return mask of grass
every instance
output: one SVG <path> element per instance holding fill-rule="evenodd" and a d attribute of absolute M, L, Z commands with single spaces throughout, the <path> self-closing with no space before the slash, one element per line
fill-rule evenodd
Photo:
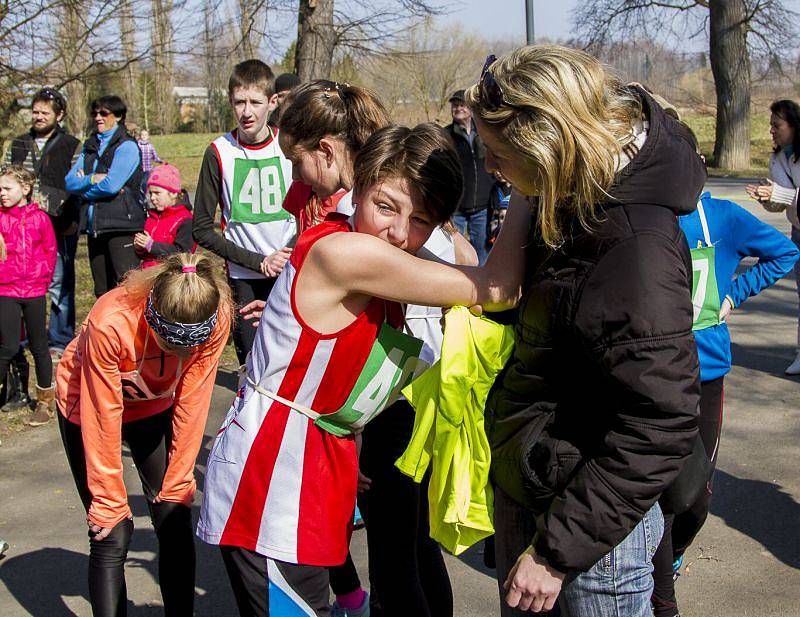
<path fill-rule="evenodd" d="M 769 157 L 772 152 L 772 142 L 769 132 L 769 113 L 757 113 L 751 115 L 751 168 L 743 171 L 733 171 L 709 166 L 709 176 L 756 177 L 767 176 Z M 711 115 L 687 114 L 682 118 L 692 129 L 697 137 L 701 151 L 709 162 L 713 164 L 713 155 L 715 135 L 715 117 Z"/>
<path fill-rule="evenodd" d="M 195 190 L 204 152 L 211 142 L 220 135 L 201 133 L 181 133 L 177 134 L 152 136 L 151 140 L 158 153 L 160 158 L 176 166 L 180 171 L 184 188 L 191 191 Z"/>

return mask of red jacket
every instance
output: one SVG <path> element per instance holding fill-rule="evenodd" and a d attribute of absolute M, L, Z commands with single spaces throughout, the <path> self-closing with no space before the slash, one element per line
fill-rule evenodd
<path fill-rule="evenodd" d="M 6 248 L 6 259 L 0 262 L 0 296 L 19 298 L 33 298 L 45 295 L 52 278 L 56 262 L 57 251 L 54 231 L 49 216 L 35 203 L 30 203 L 23 206 L 7 208 L 0 207 L 0 229 Z"/>
<path fill-rule="evenodd" d="M 186 204 L 180 202 L 174 206 L 168 207 L 162 212 L 150 210 L 143 230 L 152 237 L 152 244 L 147 252 L 143 256 L 142 268 L 147 268 L 156 265 L 159 260 L 173 253 L 182 252 L 194 252 L 196 246 L 192 238 L 191 228 L 192 220 L 192 214 Z"/>

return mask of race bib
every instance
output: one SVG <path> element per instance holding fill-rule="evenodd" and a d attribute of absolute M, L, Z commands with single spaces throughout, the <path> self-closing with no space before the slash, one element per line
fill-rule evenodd
<path fill-rule="evenodd" d="M 231 222 L 260 223 L 289 219 L 292 215 L 282 208 L 286 188 L 280 157 L 253 160 L 240 158 L 234 160 L 234 173 L 231 200 Z"/>
<path fill-rule="evenodd" d="M 427 368 L 428 364 L 419 358 L 423 345 L 422 341 L 401 332 L 384 323 L 373 345 L 367 360 L 350 395 L 342 407 L 334 413 L 322 415 L 313 422 L 321 429 L 338 436 L 344 436 L 360 430 L 371 420 L 387 407 L 397 400 L 402 389 Z"/>
<path fill-rule="evenodd" d="M 693 330 L 699 330 L 720 324 L 720 301 L 715 272 L 715 255 L 714 246 L 691 249 L 691 254 L 693 274 L 692 297 L 693 311 Z"/>

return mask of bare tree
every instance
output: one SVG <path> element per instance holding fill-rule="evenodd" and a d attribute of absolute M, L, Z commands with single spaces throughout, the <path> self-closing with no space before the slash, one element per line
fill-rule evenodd
<path fill-rule="evenodd" d="M 302 81 L 317 79 L 327 79 L 330 75 L 337 35 L 333 19 L 334 0 L 300 0 L 298 18 L 298 33 L 296 53 L 296 73 Z"/>
<path fill-rule="evenodd" d="M 655 39 L 668 34 L 680 40 L 708 33 L 710 61 L 714 77 L 717 103 L 717 117 L 714 155 L 715 165 L 736 170 L 748 169 L 750 165 L 750 117 L 751 55 L 754 51 L 782 55 L 795 48 L 792 39 L 798 14 L 788 8 L 787 2 L 779 0 L 587 0 L 575 11 L 574 20 L 583 41 L 590 49 L 612 40 L 632 40 L 641 35 Z"/>
<path fill-rule="evenodd" d="M 154 110 L 157 123 L 162 133 L 171 133 L 174 127 L 175 104 L 173 94 L 173 66 L 172 43 L 173 38 L 172 15 L 173 4 L 172 0 L 152 0 L 152 55 L 154 67 L 154 76 L 155 86 L 153 94 Z"/>
<path fill-rule="evenodd" d="M 135 40 L 134 36 L 135 30 L 135 24 L 133 10 L 133 4 L 131 0 L 122 0 L 119 10 L 119 17 L 123 57 L 127 66 L 124 73 L 124 98 L 129 110 L 127 118 L 129 123 L 138 123 L 140 119 L 139 91 L 138 87 L 139 75 L 139 67 L 136 58 Z"/>
<path fill-rule="evenodd" d="M 440 0 L 340 0 L 337 4 L 332 0 L 300 0 L 298 15 L 298 34 L 295 64 L 296 73 L 303 80 L 310 79 L 329 78 L 336 48 L 347 48 L 354 52 L 370 54 L 380 53 L 395 36 L 409 28 L 417 18 L 440 14 L 444 3 Z"/>

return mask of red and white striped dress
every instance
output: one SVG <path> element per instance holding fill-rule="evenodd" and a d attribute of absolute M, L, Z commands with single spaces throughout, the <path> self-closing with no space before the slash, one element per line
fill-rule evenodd
<path fill-rule="evenodd" d="M 197 533 L 200 538 L 208 543 L 243 547 L 273 559 L 293 563 L 324 566 L 344 563 L 348 548 L 356 496 L 358 461 L 353 437 L 339 438 L 316 427 L 309 418 L 262 394 L 246 383 L 239 391 L 209 455 L 202 508 Z M 332 214 L 329 219 L 302 234 L 289 261 L 270 294 L 248 362 L 248 374 L 264 389 L 322 414 L 335 412 L 344 404 L 352 390 L 387 314 L 403 316 L 399 305 L 374 298 L 352 324 L 333 334 L 319 334 L 303 321 L 295 305 L 295 282 L 308 252 L 317 240 L 332 233 L 353 231 L 345 215 Z"/>

